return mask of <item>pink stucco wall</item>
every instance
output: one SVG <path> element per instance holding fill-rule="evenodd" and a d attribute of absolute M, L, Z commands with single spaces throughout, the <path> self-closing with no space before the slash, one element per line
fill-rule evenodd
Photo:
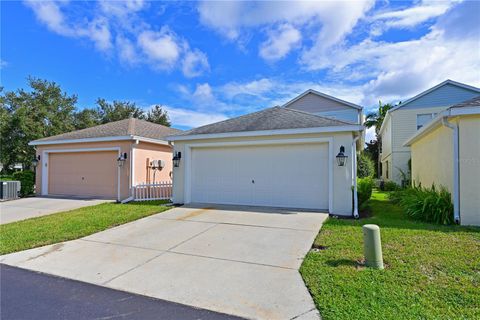
<path fill-rule="evenodd" d="M 166 181 L 171 181 L 172 163 L 172 147 L 168 145 L 155 144 L 144 142 L 140 142 L 136 145 L 134 145 L 135 158 L 134 177 L 133 184 L 150 183 L 154 183 L 154 175 L 155 177 L 155 182 Z M 166 166 L 161 170 L 153 170 L 150 166 L 150 162 L 153 160 L 164 160 Z"/>

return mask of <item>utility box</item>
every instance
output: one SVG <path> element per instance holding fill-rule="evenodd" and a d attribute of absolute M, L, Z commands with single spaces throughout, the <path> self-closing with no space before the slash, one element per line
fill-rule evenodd
<path fill-rule="evenodd" d="M 21 186 L 21 182 L 19 181 L 0 181 L 0 200 L 11 200 L 19 198 L 19 195 Z"/>
<path fill-rule="evenodd" d="M 383 258 L 381 243 L 380 230 L 379 226 L 372 224 L 367 224 L 362 227 L 363 232 L 364 244 L 364 248 L 365 266 L 380 269 L 384 269 Z"/>

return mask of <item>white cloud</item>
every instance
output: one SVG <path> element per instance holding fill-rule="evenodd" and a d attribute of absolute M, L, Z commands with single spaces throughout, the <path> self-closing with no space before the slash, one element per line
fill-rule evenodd
<path fill-rule="evenodd" d="M 260 45 L 259 53 L 261 57 L 267 60 L 273 61 L 278 60 L 285 57 L 292 49 L 300 43 L 301 39 L 301 32 L 289 24 L 282 24 L 275 30 L 271 30 L 268 35 L 268 40 L 264 42 Z"/>
<path fill-rule="evenodd" d="M 366 129 L 365 134 L 365 142 L 370 142 L 372 140 L 376 140 L 375 126 Z"/>
<path fill-rule="evenodd" d="M 174 125 L 186 128 L 192 128 L 224 120 L 228 118 L 226 115 L 220 113 L 204 112 L 200 112 L 182 108 L 178 108 L 167 106 L 166 105 L 165 109 L 168 113 L 169 118 Z"/>
<path fill-rule="evenodd" d="M 8 62 L 4 60 L 1 60 L 0 58 L 0 70 L 3 69 L 8 66 Z"/>
<path fill-rule="evenodd" d="M 71 36 L 72 32 L 65 24 L 64 17 L 62 13 L 58 4 L 54 2 L 44 1 L 38 1 L 28 0 L 24 2 L 28 6 L 33 10 L 38 20 L 44 23 L 50 30 L 62 35 Z"/>
<path fill-rule="evenodd" d="M 133 65 L 137 63 L 138 63 L 138 54 L 136 51 L 135 47 L 130 40 L 122 36 L 117 36 L 116 41 L 116 45 L 118 49 L 118 51 L 119 57 L 121 61 L 126 63 L 129 65 Z"/>
<path fill-rule="evenodd" d="M 424 1 L 420 4 L 406 9 L 384 12 L 377 14 L 372 18 L 375 20 L 384 20 L 387 27 L 408 28 L 413 27 L 428 20 L 442 15 L 449 9 L 460 1 Z"/>
<path fill-rule="evenodd" d="M 198 9 L 201 23 L 210 27 L 231 40 L 235 40 L 250 28 L 280 23 L 287 23 L 297 28 L 306 27 L 315 29 L 315 34 L 313 47 L 304 53 L 306 61 L 315 56 L 318 50 L 324 50 L 342 40 L 350 32 L 357 23 L 374 4 L 374 0 L 361 0 L 357 1 L 300 1 L 292 2 L 282 1 L 273 3 L 268 1 L 252 2 L 241 1 L 235 2 L 218 2 L 204 1 L 199 4 Z M 271 36 L 270 42 L 280 41 Z M 278 36 L 286 36 L 279 31 Z"/>
<path fill-rule="evenodd" d="M 204 53 L 196 49 L 192 51 L 188 50 L 185 54 L 182 63 L 182 71 L 185 76 L 189 78 L 197 77 L 202 74 L 209 69 L 209 65 L 207 57 Z"/>
<path fill-rule="evenodd" d="M 173 67 L 180 55 L 180 48 L 176 41 L 173 34 L 165 30 L 160 32 L 146 31 L 142 32 L 138 37 L 138 44 L 139 46 L 147 56 L 150 59 L 154 62 L 156 67 L 163 69 L 168 69 Z"/>
<path fill-rule="evenodd" d="M 271 79 L 263 78 L 258 80 L 254 80 L 246 83 L 232 82 L 226 84 L 221 87 L 221 91 L 226 97 L 230 99 L 236 96 L 240 95 L 261 96 L 270 91 L 275 90 L 275 84 Z"/>
<path fill-rule="evenodd" d="M 209 69 L 208 59 L 206 54 L 195 48 L 191 49 L 187 41 L 176 34 L 167 25 L 155 28 L 141 18 L 140 12 L 148 7 L 150 3 L 140 0 L 111 1 L 107 0 L 101 1 L 90 7 L 86 6 L 90 14 L 78 15 L 79 8 L 85 9 L 80 2 L 60 1 L 40 1 L 28 0 L 24 3 L 32 9 L 39 21 L 46 25 L 48 29 L 60 35 L 68 37 L 89 39 L 99 51 L 110 54 L 116 54 L 121 62 L 131 65 L 147 64 L 157 70 L 169 70 L 179 67 L 187 78 L 198 76 Z"/>

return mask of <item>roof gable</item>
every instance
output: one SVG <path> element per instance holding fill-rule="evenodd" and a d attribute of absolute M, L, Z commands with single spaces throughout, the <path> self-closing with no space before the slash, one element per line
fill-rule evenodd
<path fill-rule="evenodd" d="M 200 127 L 181 133 L 180 135 L 186 135 L 213 134 L 222 133 L 245 132 L 251 131 L 274 130 L 309 128 L 340 126 L 352 126 L 353 124 L 348 122 L 315 115 L 305 112 L 292 109 L 288 109 L 281 107 L 273 107 L 256 112 Z"/>
<path fill-rule="evenodd" d="M 478 88 L 461 83 L 450 80 L 447 80 L 411 98 L 389 111 L 394 111 L 398 109 L 410 109 L 449 106 L 472 98 L 480 94 L 480 88 Z"/>
<path fill-rule="evenodd" d="M 326 111 L 334 109 L 339 106 L 343 107 L 347 107 L 359 110 L 362 110 L 362 107 L 347 101 L 325 94 L 312 89 L 309 89 L 295 98 L 282 105 L 282 107 L 287 108 L 293 107 L 293 105 L 297 103 L 303 99 L 308 99 L 308 96 L 315 96 L 318 100 L 323 102 L 326 106 L 325 112 Z"/>

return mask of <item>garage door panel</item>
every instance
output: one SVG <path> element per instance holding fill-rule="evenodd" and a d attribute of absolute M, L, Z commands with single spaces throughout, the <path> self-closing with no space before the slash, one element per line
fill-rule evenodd
<path fill-rule="evenodd" d="M 197 202 L 236 204 L 324 209 L 328 208 L 328 151 L 327 144 L 298 144 L 294 145 L 284 145 L 208 148 L 192 149 L 192 177 L 191 200 Z"/>
<path fill-rule="evenodd" d="M 116 185 L 117 169 L 117 162 L 116 164 L 117 153 L 113 151 L 103 151 L 99 152 L 83 152 L 61 153 L 49 153 L 48 190 L 50 195 L 68 195 L 107 198 L 116 198 L 117 189 Z"/>

